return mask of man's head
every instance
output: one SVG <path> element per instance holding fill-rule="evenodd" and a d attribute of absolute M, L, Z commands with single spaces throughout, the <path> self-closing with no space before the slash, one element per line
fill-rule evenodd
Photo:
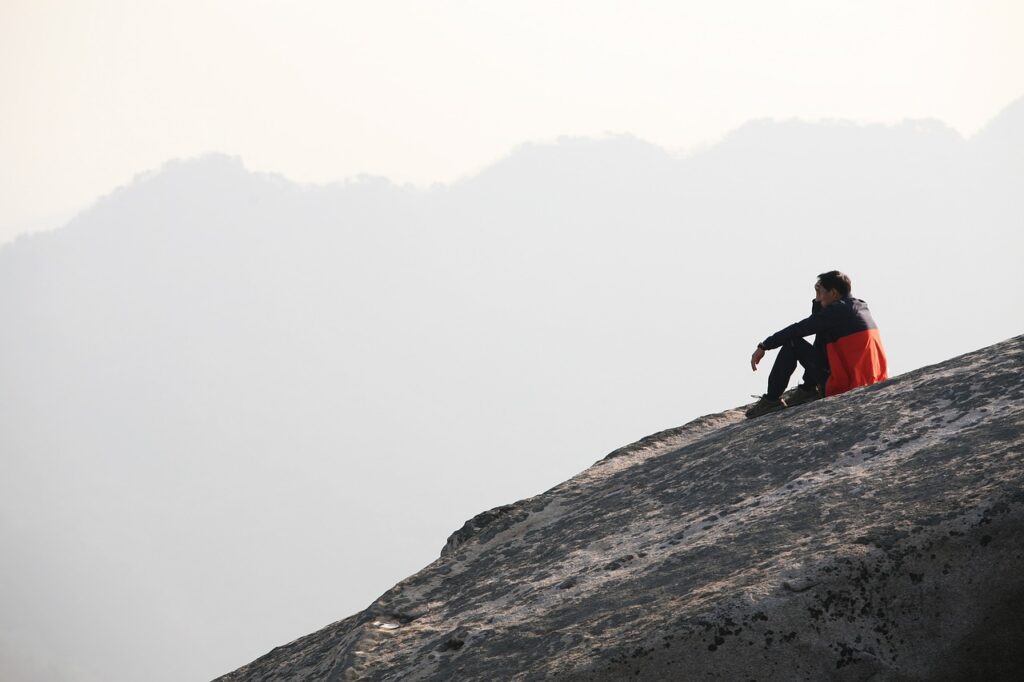
<path fill-rule="evenodd" d="M 840 271 L 834 270 L 818 275 L 818 280 L 815 285 L 816 299 L 823 307 L 849 295 L 853 286 L 849 277 Z"/>

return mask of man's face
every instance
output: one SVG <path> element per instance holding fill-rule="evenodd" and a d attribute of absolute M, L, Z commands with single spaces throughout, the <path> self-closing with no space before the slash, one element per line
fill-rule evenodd
<path fill-rule="evenodd" d="M 815 289 L 816 299 L 823 308 L 842 298 L 838 290 L 830 290 L 822 286 L 820 282 L 816 282 L 814 286 Z"/>

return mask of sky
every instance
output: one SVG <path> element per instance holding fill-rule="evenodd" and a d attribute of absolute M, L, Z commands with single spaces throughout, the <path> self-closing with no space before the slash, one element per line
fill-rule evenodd
<path fill-rule="evenodd" d="M 627 133 L 679 153 L 710 145 L 748 119 L 767 118 L 893 123 L 908 118 L 936 118 L 969 137 L 1024 90 L 1024 3 L 1007 1 L 727 2 L 469 2 L 327 2 L 95 0 L 5 0 L 0 15 L 0 245 L 27 231 L 57 228 L 101 196 L 171 159 L 221 152 L 241 157 L 249 169 L 275 172 L 300 182 L 330 183 L 366 173 L 422 187 L 468 177 L 528 141 Z"/>

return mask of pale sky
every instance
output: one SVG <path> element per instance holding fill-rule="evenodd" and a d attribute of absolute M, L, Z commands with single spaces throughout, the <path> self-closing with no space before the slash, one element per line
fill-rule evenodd
<path fill-rule="evenodd" d="M 250 169 L 278 172 L 297 181 L 332 182 L 366 172 L 423 186 L 471 175 L 525 141 L 626 132 L 678 152 L 712 142 L 749 119 L 764 117 L 894 122 L 907 118 L 938 118 L 968 137 L 1024 91 L 1024 3 L 1015 0 L 822 2 L 818 0 L 764 2 L 459 1 L 410 2 L 145 0 L 4 0 L 0 14 L 0 244 L 27 230 L 56 227 L 101 195 L 172 158 L 219 152 L 240 156 Z"/>

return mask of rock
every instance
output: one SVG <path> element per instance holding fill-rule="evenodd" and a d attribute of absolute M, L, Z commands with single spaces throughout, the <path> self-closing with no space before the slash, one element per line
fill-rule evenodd
<path fill-rule="evenodd" d="M 1016 679 L 1024 663 L 1024 460 L 1024 342 L 1023 336 L 888 381 L 749 421 L 737 410 L 702 418 L 618 450 L 585 471 L 539 496 L 480 514 L 451 536 L 438 560 L 389 590 L 365 611 L 277 649 L 219 680 L 359 679 L 363 680 L 542 679 L 905 680 Z"/>

